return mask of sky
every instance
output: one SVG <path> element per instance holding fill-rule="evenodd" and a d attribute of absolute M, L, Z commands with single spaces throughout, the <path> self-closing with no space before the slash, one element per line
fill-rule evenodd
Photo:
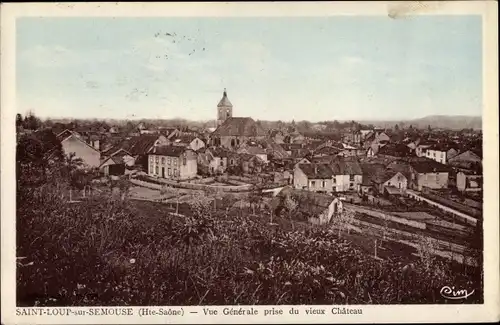
<path fill-rule="evenodd" d="M 131 119 L 146 118 L 205 120 L 215 119 L 217 105 L 225 87 L 233 107 L 233 115 L 265 120 L 299 121 L 412 119 L 432 115 L 482 115 L 482 61 L 481 16 L 432 16 L 428 15 L 393 19 L 383 16 L 271 17 L 254 18 L 234 17 L 215 18 L 209 17 L 133 18 L 123 17 L 19 18 L 16 23 L 16 96 L 18 112 L 24 114 L 31 109 L 39 117 L 105 118 Z"/>

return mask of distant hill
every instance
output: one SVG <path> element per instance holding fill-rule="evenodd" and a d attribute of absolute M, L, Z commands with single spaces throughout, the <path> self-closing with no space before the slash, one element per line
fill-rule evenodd
<path fill-rule="evenodd" d="M 426 128 L 430 125 L 433 128 L 438 128 L 458 130 L 467 128 L 478 129 L 482 129 L 482 116 L 463 116 L 433 115 L 421 118 L 409 120 L 378 121 L 359 121 L 364 124 L 372 124 L 379 127 L 389 128 L 397 124 L 401 127 L 407 127 L 411 125 L 415 128 Z"/>

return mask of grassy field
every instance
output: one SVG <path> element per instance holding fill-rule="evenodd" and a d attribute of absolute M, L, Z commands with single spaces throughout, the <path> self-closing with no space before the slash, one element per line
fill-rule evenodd
<path fill-rule="evenodd" d="M 373 258 L 366 236 L 341 234 L 338 238 L 338 231 L 315 227 L 276 217 L 272 220 L 276 225 L 269 225 L 269 217 L 260 211 L 254 217 L 247 211 L 235 209 L 227 211 L 221 201 L 216 208 L 203 197 L 199 198 L 199 205 L 181 205 L 181 211 L 186 217 L 172 215 L 172 207 L 159 203 L 126 199 L 122 201 L 105 193 L 80 203 L 67 203 L 55 188 L 48 185 L 36 188 L 24 189 L 18 192 L 17 219 L 17 257 L 24 257 L 17 268 L 17 302 L 19 306 L 74 305 L 165 305 L 284 304 L 355 304 L 444 303 L 438 292 L 442 286 L 452 284 L 476 289 L 477 295 L 470 298 L 467 303 L 481 302 L 481 277 L 479 271 L 466 276 L 446 261 L 430 258 L 410 262 L 392 253 L 397 248 L 387 247 L 392 259 L 378 260 Z"/>

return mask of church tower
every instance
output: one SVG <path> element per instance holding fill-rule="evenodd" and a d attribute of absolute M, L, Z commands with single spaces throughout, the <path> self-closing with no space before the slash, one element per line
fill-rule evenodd
<path fill-rule="evenodd" d="M 223 96 L 218 105 L 217 106 L 217 127 L 221 125 L 225 120 L 231 117 L 232 117 L 232 112 L 233 106 L 229 100 L 227 96 L 226 88 L 225 90 L 224 88 Z"/>

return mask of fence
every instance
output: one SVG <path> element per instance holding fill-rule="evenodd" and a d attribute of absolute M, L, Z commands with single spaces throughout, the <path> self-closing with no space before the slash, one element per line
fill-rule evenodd
<path fill-rule="evenodd" d="M 401 224 L 420 229 L 426 229 L 426 224 L 422 222 L 396 217 L 392 215 L 375 210 L 366 208 L 364 208 L 346 203 L 344 203 L 345 207 L 354 210 L 354 211 L 366 214 L 376 218 L 392 221 Z"/>
<path fill-rule="evenodd" d="M 433 201 L 430 197 L 426 197 L 423 195 L 418 194 L 414 191 L 408 190 L 407 192 L 409 196 L 419 201 L 424 201 L 431 205 L 435 206 L 443 210 L 452 214 L 456 217 L 461 219 L 461 220 L 467 224 L 474 226 L 476 226 L 477 222 L 477 219 L 466 214 L 451 208 L 450 207 L 443 204 L 440 204 L 440 202 Z M 428 194 L 425 195 L 428 196 Z"/>
<path fill-rule="evenodd" d="M 160 190 L 163 185 L 172 186 L 170 187 L 185 189 L 206 191 L 209 190 L 218 190 L 224 192 L 246 192 L 250 191 L 253 185 L 249 184 L 234 186 L 229 185 L 225 186 L 210 185 L 195 183 L 179 182 L 161 179 L 142 180 L 136 179 L 131 179 L 131 182 L 136 185 L 154 189 Z"/>
<path fill-rule="evenodd" d="M 435 202 L 460 212 L 477 218 L 481 216 L 482 213 L 479 209 L 469 206 L 460 203 L 443 197 L 439 195 L 435 192 L 427 189 L 424 189 L 420 195 L 425 198 L 429 199 Z"/>

